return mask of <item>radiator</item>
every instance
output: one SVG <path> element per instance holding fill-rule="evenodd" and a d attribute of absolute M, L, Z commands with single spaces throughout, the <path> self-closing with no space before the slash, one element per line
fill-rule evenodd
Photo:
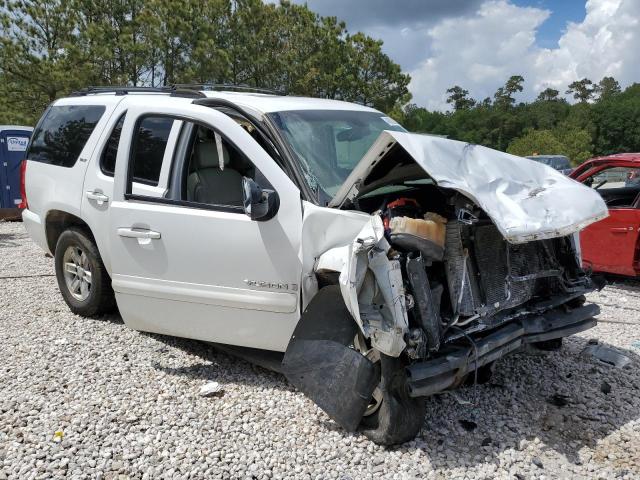
<path fill-rule="evenodd" d="M 540 273 L 544 267 L 542 243 L 536 241 L 518 245 L 512 245 L 505 241 L 495 226 L 491 225 L 469 227 L 458 221 L 452 221 L 447 224 L 445 251 L 445 267 L 451 300 L 454 310 L 459 301 L 462 288 L 462 299 L 458 310 L 461 316 L 471 316 L 476 314 L 487 315 L 525 303 L 534 295 L 536 283 L 536 278 L 525 279 L 521 278 Z M 474 238 L 472 242 L 468 242 L 469 250 L 463 248 L 462 233 L 464 228 L 472 228 Z"/>

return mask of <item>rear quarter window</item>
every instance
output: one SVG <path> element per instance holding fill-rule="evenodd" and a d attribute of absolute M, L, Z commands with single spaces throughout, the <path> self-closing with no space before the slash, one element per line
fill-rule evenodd
<path fill-rule="evenodd" d="M 75 164 L 96 125 L 105 111 L 105 106 L 77 105 L 68 105 L 66 106 L 53 106 L 48 109 L 34 132 L 27 154 L 27 159 L 48 164 L 70 168 Z"/>

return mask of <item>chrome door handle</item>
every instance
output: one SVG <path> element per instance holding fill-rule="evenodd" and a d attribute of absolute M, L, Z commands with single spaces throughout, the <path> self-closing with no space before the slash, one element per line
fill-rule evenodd
<path fill-rule="evenodd" d="M 86 192 L 86 196 L 89 200 L 93 200 L 96 201 L 98 205 L 101 205 L 108 202 L 109 201 L 109 197 L 100 192 L 92 191 L 88 191 Z"/>
<path fill-rule="evenodd" d="M 130 238 L 145 239 L 161 239 L 161 233 L 159 232 L 144 229 L 126 228 L 118 228 L 117 232 L 119 236 Z"/>
<path fill-rule="evenodd" d="M 625 234 L 630 232 L 633 231 L 633 227 L 613 227 L 609 230 L 614 233 L 625 233 Z"/>

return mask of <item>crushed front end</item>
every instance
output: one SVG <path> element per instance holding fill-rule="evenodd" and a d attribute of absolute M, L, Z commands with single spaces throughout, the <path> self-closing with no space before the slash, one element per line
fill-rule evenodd
<path fill-rule="evenodd" d="M 409 440 L 421 429 L 426 397 L 458 386 L 472 373 L 531 343 L 546 350 L 558 347 L 562 338 L 595 326 L 599 307 L 586 303 L 585 294 L 602 286 L 581 268 L 578 231 L 606 215 L 606 206 L 594 192 L 546 167 L 482 147 L 407 133 L 383 132 L 332 201 L 336 216 L 362 221 L 360 232 L 316 255 L 302 292 L 311 298 L 283 358 L 288 378 L 345 428 L 352 430 L 358 427 L 377 443 L 391 444 Z M 337 300 L 346 309 L 328 319 L 328 304 Z M 305 215 L 305 221 L 312 224 L 313 214 Z M 358 212 L 370 214 L 353 219 Z"/>
<path fill-rule="evenodd" d="M 371 220 L 351 246 L 351 261 L 340 277 L 341 290 L 351 314 L 360 326 L 364 337 L 372 347 L 386 355 L 405 358 L 409 392 L 413 396 L 430 395 L 459 384 L 468 373 L 530 343 L 538 344 L 570 335 L 595 326 L 594 316 L 600 312 L 597 306 L 584 304 L 584 294 L 597 287 L 581 267 L 574 235 L 517 244 L 508 243 L 485 213 L 455 195 L 447 218 L 442 213 L 426 212 L 411 198 L 395 199 L 390 206 L 373 214 Z"/>

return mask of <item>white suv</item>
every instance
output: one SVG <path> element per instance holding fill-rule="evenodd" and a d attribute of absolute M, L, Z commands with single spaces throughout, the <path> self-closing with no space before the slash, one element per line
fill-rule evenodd
<path fill-rule="evenodd" d="M 600 195 L 543 165 L 482 147 L 431 136 L 407 133 L 398 123 L 373 108 L 337 101 L 201 88 L 139 89 L 141 88 L 91 88 L 52 103 L 36 126 L 23 167 L 23 222 L 35 242 L 54 256 L 59 289 L 72 312 L 92 317 L 117 307 L 126 325 L 134 329 L 207 341 L 281 372 L 347 430 L 359 428 L 376 443 L 391 444 L 410 440 L 421 428 L 428 395 L 460 385 L 470 374 L 483 378 L 495 360 L 530 343 L 546 348 L 558 348 L 562 337 L 594 326 L 598 307 L 584 304 L 584 296 L 595 284 L 581 268 L 576 231 L 608 214 Z"/>

